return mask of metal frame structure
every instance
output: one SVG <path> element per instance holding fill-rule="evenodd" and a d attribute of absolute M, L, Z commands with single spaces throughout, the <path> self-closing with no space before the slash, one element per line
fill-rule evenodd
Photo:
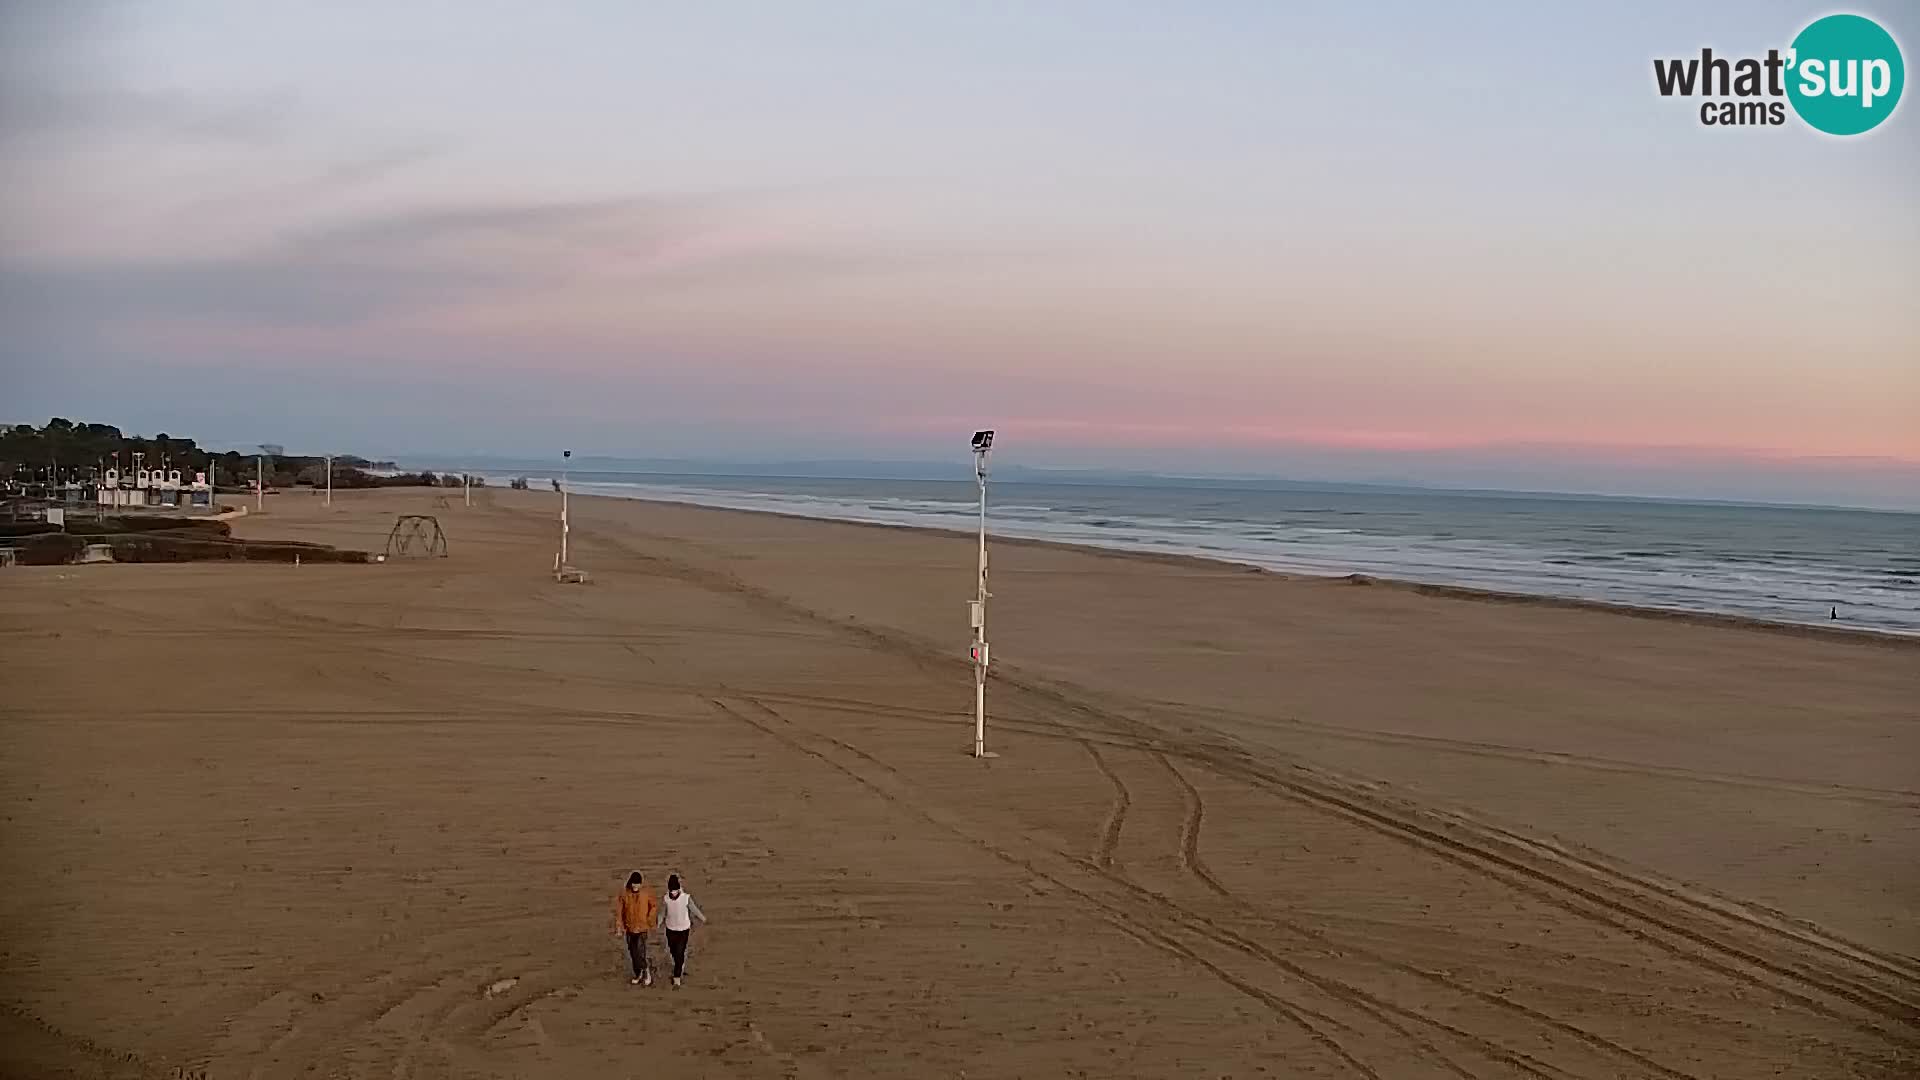
<path fill-rule="evenodd" d="M 397 556 L 424 557 L 446 557 L 448 553 L 446 539 L 436 517 L 429 515 L 404 514 L 398 516 L 387 540 L 386 554 L 389 558 Z"/>

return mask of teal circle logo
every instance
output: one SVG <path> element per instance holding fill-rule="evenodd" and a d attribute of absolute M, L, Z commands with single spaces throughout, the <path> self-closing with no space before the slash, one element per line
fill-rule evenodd
<path fill-rule="evenodd" d="M 1818 19 L 1799 32 L 1791 46 L 1787 95 L 1795 112 L 1811 127 L 1831 135 L 1846 136 L 1861 134 L 1881 124 L 1896 108 L 1904 87 L 1904 63 L 1899 47 L 1892 35 L 1872 19 L 1850 14 L 1835 14 Z"/>

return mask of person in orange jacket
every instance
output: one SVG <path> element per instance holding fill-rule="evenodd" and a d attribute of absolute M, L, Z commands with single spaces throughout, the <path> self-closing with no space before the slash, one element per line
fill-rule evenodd
<path fill-rule="evenodd" d="M 630 874 L 625 887 L 616 896 L 614 906 L 616 935 L 624 934 L 633 973 L 630 984 L 652 986 L 652 977 L 647 954 L 647 936 L 658 920 L 660 905 L 652 889 L 644 884 L 642 873 L 635 871 Z"/>

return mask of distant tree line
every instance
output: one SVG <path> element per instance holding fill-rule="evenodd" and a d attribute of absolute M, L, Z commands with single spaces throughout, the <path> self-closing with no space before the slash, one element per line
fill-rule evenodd
<path fill-rule="evenodd" d="M 53 417 L 41 428 L 28 424 L 0 426 L 0 481 L 10 486 L 75 482 L 86 484 L 97 482 L 103 469 L 117 467 L 130 479 L 138 454 L 143 468 L 178 468 L 189 481 L 195 472 L 207 472 L 216 486 L 242 488 L 253 483 L 263 464 L 266 482 L 271 487 L 326 486 L 328 459 L 322 456 L 245 454 L 238 451 L 217 452 L 199 447 L 194 439 L 160 433 L 151 437 L 125 434 L 116 426 Z M 378 476 L 372 470 L 392 470 L 392 462 L 377 462 L 353 455 L 332 456 L 332 481 L 334 488 L 363 488 L 393 486 L 461 486 L 459 474 L 438 475 L 428 472 Z"/>

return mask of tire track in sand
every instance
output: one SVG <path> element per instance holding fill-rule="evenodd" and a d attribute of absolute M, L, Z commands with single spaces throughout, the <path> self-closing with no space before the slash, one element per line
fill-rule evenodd
<path fill-rule="evenodd" d="M 1433 1029 L 1458 1040 L 1488 1058 L 1525 1075 L 1544 1080 L 1565 1072 L 1522 1052 L 1510 1049 L 1466 1030 L 1389 1001 L 1342 980 L 1317 973 L 1179 903 L 1174 897 L 1136 882 L 1124 872 L 1107 871 L 1115 883 L 1206 927 L 1217 943 L 1258 958 L 1291 979 L 1314 988 L 1362 1014 L 1409 1042 L 1426 1058 L 1464 1080 L 1478 1080 L 1479 1075 L 1460 1064 L 1429 1039 L 1406 1025 L 1402 1020 Z M 1199 860 L 1197 844 L 1205 802 L 1162 753 L 1147 751 L 1147 756 L 1168 771 L 1182 790 L 1184 810 L 1175 855 L 1177 863 L 1222 895 L 1232 897 Z M 1117 785 L 1125 786 L 1115 771 L 1108 767 L 1102 768 Z"/>
<path fill-rule="evenodd" d="M 1728 898 L 1696 895 L 1643 874 L 1624 870 L 1542 839 L 1451 815 L 1498 840 L 1549 850 L 1570 867 L 1600 880 L 1620 879 L 1682 906 L 1682 911 L 1698 910 L 1735 929 L 1761 933 L 1810 950 L 1830 963 L 1859 965 L 1907 987 L 1920 977 L 1920 966 L 1908 958 L 1885 953 L 1835 936 L 1781 914 Z M 1043 738 L 1093 743 L 1100 747 L 1148 750 L 1247 781 L 1236 767 L 1221 767 L 1222 754 L 1247 763 L 1253 759 L 1244 748 L 1219 745 L 1171 745 L 1149 728 L 1142 734 L 1139 724 L 1089 727 L 1076 721 L 1006 718 L 999 721 L 999 728 Z M 900 710 L 874 703 L 793 695 L 793 703 L 856 713 L 942 724 L 954 722 L 951 717 Z M 1288 770 L 1342 786 L 1343 793 L 1391 805 L 1389 800 L 1295 764 Z M 1897 996 L 1885 1000 L 1891 1017 L 1920 1016 L 1920 1005 L 1912 998 Z M 1804 974 L 1816 980 L 1816 988 L 1824 987 L 1823 977 L 1851 978 L 1840 972 L 1822 972 L 1818 967 Z M 1702 959 L 1686 949 L 1675 950 L 1668 942 L 1664 950 L 1687 959 Z M 1763 980 L 1762 987 L 1779 989 Z"/>
<path fill-rule="evenodd" d="M 1218 946 L 1258 958 L 1292 980 L 1314 988 L 1365 1015 L 1384 1028 L 1403 1037 L 1431 1061 L 1464 1080 L 1475 1080 L 1482 1075 L 1457 1063 L 1430 1040 L 1411 1029 L 1401 1020 L 1431 1028 L 1460 1041 L 1489 1059 L 1535 1079 L 1575 1074 L 1459 1027 L 1385 1000 L 1346 982 L 1314 972 L 1158 892 L 1140 885 L 1111 867 L 1111 858 L 1100 869 L 1101 878 L 1188 918 L 1189 928 Z M 1199 825 L 1205 808 L 1196 791 L 1163 755 L 1152 755 L 1191 795 L 1181 830 L 1179 861 L 1198 868 L 1209 887 L 1238 906 L 1251 908 L 1214 878 L 1197 856 Z M 1688 1076 L 1627 1048 L 1548 1017 L 1532 1017 L 1612 1056 L 1628 1059 L 1651 1073 L 1679 1080 L 1689 1080 Z M 790 720 L 755 698 L 742 700 L 773 720 L 806 730 L 807 734 L 896 774 L 897 770 L 851 744 Z M 1134 801 L 1121 776 L 1101 755 L 1087 747 L 1101 771 L 1116 788 L 1115 815 L 1108 819 L 1116 843 L 1120 830 L 1117 823 Z M 1137 940 L 1190 961 L 1199 959 L 1190 952 L 1137 932 L 1131 921 L 1122 919 L 1115 924 Z M 1322 1012 L 1304 1009 L 1313 1019 L 1355 1035 L 1354 1027 Z M 1321 946 L 1351 952 L 1359 951 L 1309 933 Z M 1369 953 L 1369 958 L 1385 966 L 1399 966 Z M 1083 866 L 1087 863 L 1063 851 L 1059 853 Z M 1149 749 L 1136 744 L 1124 744 L 1123 749 Z M 1484 995 L 1491 1003 L 1500 1004 L 1502 999 Z M 1477 994 L 1467 988 L 1451 987 L 1464 993 Z M 1063 884 L 1053 877 L 1045 878 L 1055 885 Z M 976 844 L 985 842 L 965 833 Z M 1422 974 L 1409 966 L 1408 974 Z M 914 807 L 925 818 L 925 808 Z"/>
<path fill-rule="evenodd" d="M 1795 931 L 1731 901 L 1703 899 L 1651 877 L 1570 853 L 1549 841 L 1494 827 L 1454 812 L 1407 803 L 1293 760 L 1276 767 L 1246 747 L 1201 739 L 1180 747 L 1161 745 L 1155 725 L 1074 698 L 1055 686 L 1030 688 L 1069 715 L 1090 717 L 1108 728 L 1123 727 L 1161 750 L 1458 865 L 1585 920 L 1606 926 L 1720 976 L 1760 989 L 1913 1053 L 1920 1045 L 1920 988 L 1903 976 L 1905 964 L 1823 933 Z M 1905 993 L 1885 991 L 1861 978 L 1861 966 L 1894 978 Z M 1770 954 L 1772 946 L 1799 947 L 1813 953 L 1802 961 Z M 1870 1021 L 1811 995 L 1807 991 L 1837 999 L 1873 1015 Z M 1003 680 L 1025 689 L 1028 685 L 1003 675 Z"/>
<path fill-rule="evenodd" d="M 1131 908 L 1102 898 L 986 838 L 977 835 L 940 814 L 902 797 L 891 784 L 867 775 L 808 742 L 807 738 L 830 744 L 837 750 L 878 766 L 898 780 L 898 771 L 859 749 L 799 725 L 749 697 L 741 699 L 746 708 L 736 709 L 717 697 L 710 702 L 721 715 L 742 722 L 798 752 L 832 768 L 915 818 L 953 835 L 972 846 L 1065 892 L 1096 910 L 1123 933 L 1198 966 L 1290 1022 L 1352 1072 L 1368 1080 L 1381 1080 L 1380 1074 L 1313 1021 L 1340 1028 L 1347 1027 L 1254 984 L 1193 951 L 1169 933 L 1140 923 Z M 1068 865 L 1086 867 L 1086 862 L 1070 858 Z M 761 719 L 748 715 L 749 711 L 761 713 Z M 804 730 L 806 739 L 794 732 Z"/>
<path fill-rule="evenodd" d="M 1479 1075 L 1464 1069 L 1394 1017 L 1446 1034 L 1491 1060 L 1532 1078 L 1576 1074 L 1460 1027 L 1381 998 L 1351 984 L 1304 968 L 1258 941 L 1191 910 L 1166 895 L 1146 888 L 1093 861 L 1101 877 L 1189 920 L 1189 928 L 1214 944 L 1256 957 L 1292 978 L 1352 1007 L 1420 1048 L 1432 1061 L 1463 1077 Z M 1259 910 L 1229 890 L 1205 865 L 1197 850 L 1205 804 L 1186 777 L 1157 748 L 1158 742 L 1102 742 L 1110 748 L 1148 752 L 1173 774 L 1188 799 L 1176 858 L 1200 870 L 1195 876 L 1213 892 L 1262 923 L 1287 930 L 1326 949 L 1364 955 L 1368 960 L 1551 1030 L 1615 1062 L 1630 1062 L 1634 1068 L 1673 1080 L 1686 1080 L 1690 1076 L 1633 1049 L 1543 1013 L 1370 950 L 1335 942 L 1314 930 Z M 762 714 L 789 726 L 804 728 L 808 734 L 893 773 L 897 771 L 855 746 L 790 720 L 756 699 L 748 699 Z M 1090 754 L 1116 789 L 1115 806 L 1135 803 L 1111 762 L 1089 747 Z M 1198 959 L 1188 951 L 1168 948 L 1165 942 L 1142 937 L 1125 924 L 1120 927 L 1138 939 L 1188 960 Z M 842 712 L 885 714 L 885 707 L 861 708 L 835 702 Z M 1351 1032 L 1354 1028 L 1320 1012 L 1313 1016 L 1335 1028 Z M 1070 728 L 1052 734 L 1079 742 Z M 1090 861 L 1062 853 L 1084 868 Z M 1617 1075 L 1617 1064 L 1600 1075 Z M 925 808 L 912 807 L 927 818 Z"/>
<path fill-rule="evenodd" d="M 1187 795 L 1188 812 L 1182 827 L 1180 862 L 1207 889 L 1244 912 L 1318 945 L 1360 955 L 1373 962 L 1554 1030 L 1606 1055 L 1624 1059 L 1660 1075 L 1683 1080 L 1687 1075 L 1621 1044 L 1514 1001 L 1471 987 L 1366 947 L 1334 942 L 1322 933 L 1296 921 L 1268 913 L 1225 886 L 1204 863 L 1199 851 L 1199 839 L 1204 817 L 1204 801 L 1196 786 L 1164 753 L 1155 755 Z M 1541 1063 L 1530 1056 L 1506 1048 L 1469 1031 L 1349 988 L 1412 1020 L 1437 1027 L 1500 1060 L 1534 1074 Z"/>
<path fill-rule="evenodd" d="M 1093 864 L 1103 869 L 1111 869 L 1125 819 L 1131 803 L 1131 796 L 1127 787 L 1108 764 L 1091 741 L 1082 740 L 1080 744 L 1092 760 L 1096 768 L 1109 782 L 1114 790 L 1114 797 L 1102 826 L 1092 859 Z"/>
<path fill-rule="evenodd" d="M 1291 716 L 1235 714 L 1228 711 L 1173 705 L 1155 710 L 1185 719 L 1221 720 L 1243 724 L 1251 720 L 1319 738 L 1430 750 L 1473 757 L 1480 757 L 1697 783 L 1775 791 L 1820 798 L 1920 808 L 1920 791 L 1710 771 L 1475 740 L 1365 728 L 1310 721 Z"/>

